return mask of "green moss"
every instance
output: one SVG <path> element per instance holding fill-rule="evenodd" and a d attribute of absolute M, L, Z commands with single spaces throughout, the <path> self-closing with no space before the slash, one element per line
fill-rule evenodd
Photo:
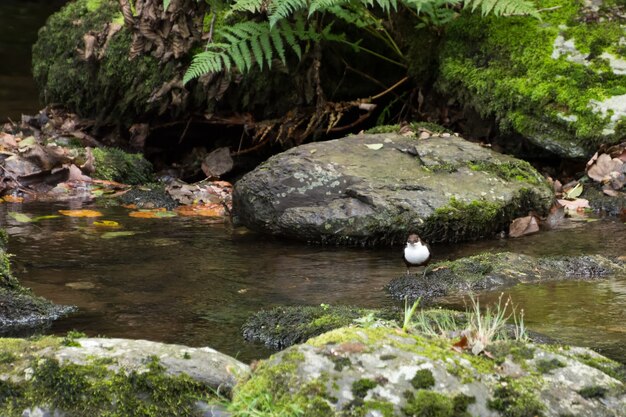
<path fill-rule="evenodd" d="M 271 347 L 278 348 L 284 348 L 305 341 L 311 337 L 318 335 L 333 329 L 353 324 L 355 320 L 370 315 L 374 318 L 387 317 L 388 313 L 382 311 L 365 309 L 348 306 L 336 306 L 322 305 L 320 306 L 307 306 L 277 307 L 271 310 L 263 310 L 250 317 L 243 326 L 244 337 L 249 340 L 260 341 Z"/>
<path fill-rule="evenodd" d="M 150 416 L 193 415 L 195 402 L 199 400 L 210 401 L 213 397 L 210 390 L 184 375 L 173 377 L 164 374 L 163 369 L 155 359 L 150 362 L 147 372 L 113 373 L 102 365 L 91 365 L 61 364 L 53 359 L 45 359 L 35 366 L 32 381 L 25 386 L 23 395 L 25 403 L 22 407 L 38 404 L 48 404 L 55 408 L 66 411 L 72 416 L 86 416 L 103 415 L 120 417 L 125 416 Z"/>
<path fill-rule="evenodd" d="M 81 346 L 77 339 L 83 338 L 87 336 L 85 333 L 73 330 L 72 330 L 67 333 L 67 334 L 63 339 L 61 343 L 65 346 L 77 347 Z"/>
<path fill-rule="evenodd" d="M 537 361 L 536 366 L 537 370 L 541 373 L 548 373 L 556 369 L 561 368 L 566 366 L 566 364 L 555 358 L 549 360 L 543 359 Z"/>
<path fill-rule="evenodd" d="M 119 182 L 132 185 L 149 183 L 152 179 L 152 165 L 140 154 L 134 154 L 128 153 L 116 148 L 94 148 L 93 153 L 95 161 L 95 171 L 93 176 L 99 179 Z"/>
<path fill-rule="evenodd" d="M 411 385 L 416 389 L 427 389 L 432 387 L 435 385 L 435 381 L 434 377 L 432 373 L 429 369 L 419 369 L 411 380 Z"/>
<path fill-rule="evenodd" d="M 597 369 L 618 380 L 626 384 L 626 365 L 619 363 L 607 358 L 593 355 L 584 354 L 582 355 L 575 355 L 574 358 L 587 365 Z"/>
<path fill-rule="evenodd" d="M 544 411 L 545 407 L 542 401 L 535 395 L 537 383 L 534 376 L 524 377 L 525 378 L 513 379 L 505 378 L 499 387 L 494 390 L 493 398 L 488 401 L 488 407 L 499 412 L 505 417 L 540 417 L 545 415 Z"/>
<path fill-rule="evenodd" d="M 425 390 L 418 390 L 413 397 L 408 400 L 403 412 L 408 416 L 433 417 L 454 417 L 454 403 L 450 398 L 442 394 L 436 392 Z"/>
<path fill-rule="evenodd" d="M 545 184 L 545 180 L 528 162 L 520 160 L 513 160 L 515 161 L 501 162 L 488 162 L 484 161 L 476 163 L 467 164 L 469 168 L 475 171 L 483 171 L 493 173 L 504 180 L 511 181 L 511 180 L 523 182 L 534 185 Z"/>
<path fill-rule="evenodd" d="M 578 391 L 579 394 L 583 397 L 587 399 L 599 398 L 603 398 L 607 393 L 609 391 L 605 388 L 600 386 L 587 386 Z"/>
<path fill-rule="evenodd" d="M 117 0 L 80 0 L 70 2 L 59 11 L 51 16 L 46 24 L 40 31 L 38 40 L 33 47 L 33 74 L 39 88 L 44 103 L 59 103 L 85 117 L 95 118 L 98 124 L 128 125 L 163 113 L 160 100 L 149 100 L 155 91 L 178 74 L 177 63 L 173 60 L 161 65 L 157 59 L 149 55 L 128 59 L 132 35 L 125 26 L 107 41 L 107 49 L 98 51 L 101 56 L 86 61 L 79 51 L 84 48 L 83 36 L 87 33 L 106 34 L 105 29 L 109 23 L 122 20 Z"/>
<path fill-rule="evenodd" d="M 352 392 L 354 397 L 363 399 L 367 394 L 369 390 L 377 386 L 378 384 L 377 382 L 371 379 L 366 378 L 362 378 L 353 382 L 352 387 Z"/>
<path fill-rule="evenodd" d="M 437 208 L 430 217 L 428 217 L 420 229 L 420 235 L 430 242 L 457 242 L 465 240 L 475 240 L 480 238 L 489 237 L 508 229 L 511 220 L 517 217 L 527 215 L 529 210 L 540 208 L 548 209 L 547 199 L 541 196 L 534 190 L 524 187 L 519 189 L 507 204 L 485 200 L 476 200 L 465 202 L 452 197 L 446 206 Z"/>
<path fill-rule="evenodd" d="M 395 133 L 399 132 L 400 128 L 400 125 L 396 124 L 392 125 L 384 125 L 376 126 L 366 130 L 366 133 L 371 134 L 391 133 Z"/>
<path fill-rule="evenodd" d="M 467 410 L 470 404 L 476 403 L 476 398 L 473 396 L 469 396 L 462 394 L 457 394 L 453 399 L 454 417 L 471 417 L 471 414 Z"/>
<path fill-rule="evenodd" d="M 583 4 L 575 0 L 541 2 L 541 8 L 553 9 L 542 14 L 542 21 L 527 17 L 515 17 L 504 19 L 493 17 L 483 18 L 477 14 L 465 13 L 448 26 L 446 41 L 441 49 L 440 62 L 441 75 L 437 82 L 437 89 L 453 96 L 487 116 L 496 116 L 502 129 L 512 129 L 529 137 L 540 137 L 546 125 L 559 134 L 546 137 L 555 151 L 567 153 L 572 140 L 586 149 L 592 149 L 603 139 L 600 133 L 607 120 L 602 116 L 594 113 L 589 105 L 590 100 L 603 100 L 626 86 L 623 76 L 600 70 L 609 68 L 600 56 L 602 52 L 608 52 L 622 58 L 625 52 L 618 47 L 623 31 L 618 21 L 610 19 L 600 23 L 591 23 L 576 17 Z M 576 48 L 589 60 L 590 67 L 569 61 L 566 56 L 552 58 L 554 40 L 559 35 L 574 41 Z M 561 116 L 572 114 L 578 116 L 575 122 L 565 122 Z"/>

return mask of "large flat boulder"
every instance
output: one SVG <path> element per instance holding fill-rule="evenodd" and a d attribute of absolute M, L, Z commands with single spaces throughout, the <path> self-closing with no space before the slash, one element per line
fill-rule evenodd
<path fill-rule="evenodd" d="M 350 327 L 335 330 L 274 355 L 256 367 L 251 379 L 236 388 L 233 400 L 234 408 L 262 414 L 270 409 L 268 403 L 253 399 L 272 398 L 271 411 L 277 414 L 298 415 L 297 410 L 308 417 L 357 416 L 439 416 L 443 417 L 554 416 L 574 415 L 578 416 L 611 417 L 623 416 L 626 411 L 626 401 L 623 366 L 585 348 L 541 345 L 514 340 L 495 342 L 488 346 L 489 355 L 474 355 L 467 350 L 453 349 L 454 341 L 440 338 L 429 338 L 392 328 L 360 328 Z"/>
<path fill-rule="evenodd" d="M 543 214 L 552 204 L 553 194 L 541 175 L 525 162 L 490 150 L 455 136 L 434 136 L 424 140 L 387 132 L 383 134 L 362 134 L 325 142 L 302 145 L 273 157 L 242 178 L 234 187 L 233 204 L 235 222 L 265 233 L 319 243 L 358 245 L 393 244 L 405 240 L 408 231 L 417 231 L 429 242 L 450 242 L 482 238 L 502 231 L 516 217 L 528 214 L 531 209 Z"/>

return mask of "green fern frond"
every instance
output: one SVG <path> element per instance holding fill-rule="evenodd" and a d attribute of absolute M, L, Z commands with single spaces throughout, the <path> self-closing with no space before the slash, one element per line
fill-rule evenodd
<path fill-rule="evenodd" d="M 345 37 L 333 33 L 330 24 L 320 31 L 315 30 L 307 25 L 302 16 L 295 18 L 294 22 L 290 23 L 285 20 L 278 22 L 277 26 L 272 28 L 268 22 L 256 22 L 246 21 L 218 30 L 214 36 L 223 42 L 209 44 L 206 51 L 195 55 L 183 79 L 184 83 L 207 73 L 216 72 L 230 69 L 233 65 L 243 72 L 249 71 L 256 65 L 263 68 L 264 64 L 270 67 L 275 53 L 284 64 L 286 64 L 286 44 L 301 60 L 302 50 L 300 43 L 312 41 L 317 42 L 323 39 L 334 41 L 342 41 Z"/>
<path fill-rule="evenodd" d="M 244 11 L 253 13 L 257 13 L 262 11 L 265 2 L 262 0 L 236 0 L 230 8 L 230 12 L 237 12 Z"/>
<path fill-rule="evenodd" d="M 230 66 L 230 59 L 224 52 L 211 50 L 196 54 L 193 59 L 183 78 L 184 85 L 192 79 L 196 78 L 208 73 L 219 72 L 225 67 Z M 226 44 L 212 44 L 217 47 L 226 46 Z"/>
<path fill-rule="evenodd" d="M 514 15 L 528 15 L 540 18 L 535 4 L 531 1 L 525 0 L 464 0 L 464 7 L 469 8 L 473 11 L 479 8 L 483 16 L 490 14 L 493 14 L 497 16 Z"/>
<path fill-rule="evenodd" d="M 308 7 L 308 0 L 275 0 L 270 3 L 268 8 L 268 12 L 270 25 L 272 28 L 277 23 L 282 20 L 288 17 L 293 15 L 296 11 L 301 10 L 306 10 Z"/>

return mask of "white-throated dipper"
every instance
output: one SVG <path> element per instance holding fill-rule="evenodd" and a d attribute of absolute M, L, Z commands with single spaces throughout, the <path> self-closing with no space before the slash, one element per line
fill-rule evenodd
<path fill-rule="evenodd" d="M 430 260 L 431 254 L 429 245 L 422 241 L 420 237 L 416 234 L 410 234 L 407 239 L 406 247 L 404 249 L 403 258 L 407 267 L 407 275 L 410 275 L 410 266 L 422 266 L 426 267 Z M 423 277 L 426 275 L 426 269 L 425 267 Z"/>

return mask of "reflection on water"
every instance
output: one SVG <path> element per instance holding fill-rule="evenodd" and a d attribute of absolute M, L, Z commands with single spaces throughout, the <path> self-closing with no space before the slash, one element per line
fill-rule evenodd
<path fill-rule="evenodd" d="M 60 8 L 68 0 L 1 0 L 0 5 L 0 123 L 4 123 L 8 117 L 19 120 L 21 114 L 35 114 L 39 108 L 38 94 L 31 73 L 31 48 L 37 37 L 38 29 L 42 26 L 49 15 Z"/>
<path fill-rule="evenodd" d="M 247 360 L 268 354 L 264 349 L 244 342 L 239 328 L 248 315 L 261 309 L 279 305 L 351 304 L 366 307 L 380 307 L 391 303 L 382 288 L 388 281 L 404 272 L 399 248 L 374 250 L 318 247 L 280 241 L 192 218 L 140 219 L 127 217 L 127 210 L 120 208 L 105 209 L 105 219 L 120 222 L 124 231 L 135 231 L 136 235 L 109 239 L 100 238 L 105 231 L 92 225 L 93 220 L 64 217 L 24 224 L 6 217 L 6 211 L 19 211 L 32 216 L 49 214 L 68 206 L 32 203 L 0 205 L 0 219 L 11 235 L 9 249 L 14 255 L 15 273 L 25 286 L 57 303 L 77 305 L 80 310 L 76 315 L 55 323 L 49 331 L 60 335 L 74 328 L 90 335 L 147 339 L 198 346 L 210 346 L 231 355 Z M 568 343 L 594 347 L 617 359 L 626 360 L 624 345 L 626 341 L 626 279 L 593 282 L 570 282 L 519 286 L 508 290 L 515 303 L 524 308 L 527 327 Z M 600 221 L 557 232 L 550 232 L 515 240 L 487 241 L 451 247 L 434 246 L 437 259 L 452 258 L 489 250 L 511 250 L 531 254 L 587 253 L 624 254 L 626 227 L 620 222 Z M 486 297 L 496 299 L 499 293 L 482 296 L 484 306 Z"/>

